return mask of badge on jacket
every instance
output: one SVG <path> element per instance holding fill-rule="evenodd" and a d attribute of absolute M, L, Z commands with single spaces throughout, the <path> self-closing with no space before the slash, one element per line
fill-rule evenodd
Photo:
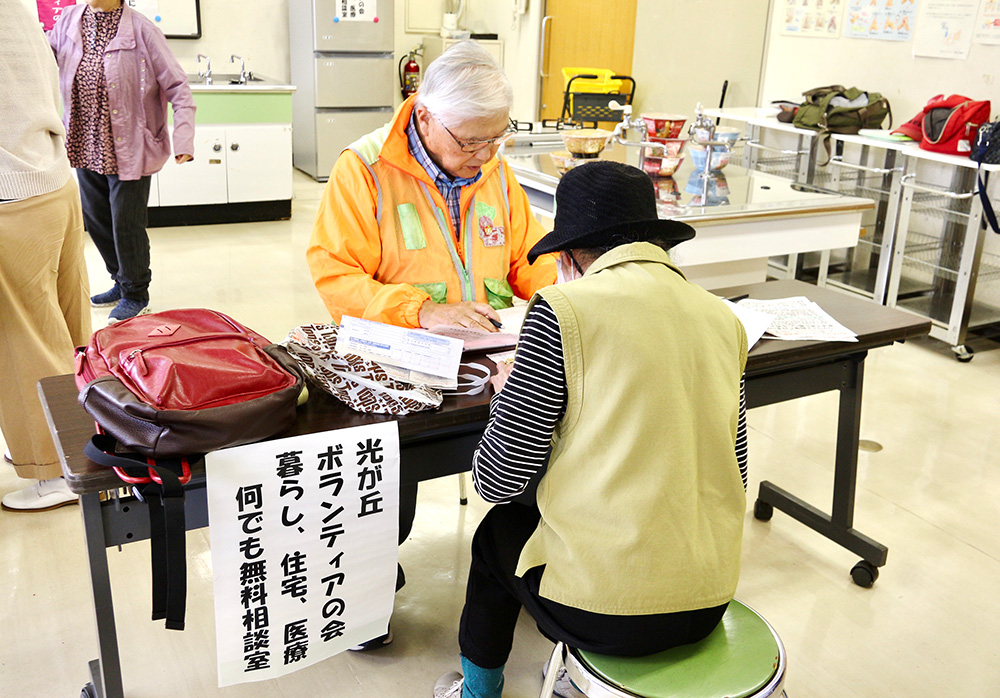
<path fill-rule="evenodd" d="M 485 247 L 495 247 L 505 245 L 504 227 L 501 225 L 496 225 L 494 221 L 496 217 L 497 213 L 495 208 L 487 204 L 477 201 L 475 210 L 478 217 L 479 233 Z"/>

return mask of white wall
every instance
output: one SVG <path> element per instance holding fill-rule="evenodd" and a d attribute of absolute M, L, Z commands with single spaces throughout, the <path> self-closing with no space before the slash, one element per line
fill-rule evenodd
<path fill-rule="evenodd" d="M 775 2 L 772 12 L 768 51 L 766 56 L 762 96 L 763 105 L 780 98 L 800 102 L 802 92 L 818 86 L 836 83 L 882 93 L 891 103 L 894 126 L 904 122 L 918 113 L 930 97 L 939 94 L 962 94 L 974 99 L 990 99 L 996 112 L 1000 101 L 1000 77 L 1000 47 L 972 43 L 969 57 L 966 61 L 912 56 L 913 40 L 902 42 L 838 37 L 833 39 L 786 36 L 779 33 L 785 3 Z"/>

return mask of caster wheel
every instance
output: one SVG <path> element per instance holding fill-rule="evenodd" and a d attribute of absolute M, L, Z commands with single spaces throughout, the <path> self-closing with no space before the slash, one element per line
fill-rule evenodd
<path fill-rule="evenodd" d="M 773 512 L 773 506 L 759 499 L 755 501 L 753 512 L 755 519 L 763 521 L 768 521 L 772 518 Z"/>
<path fill-rule="evenodd" d="M 855 565 L 851 571 L 851 575 L 852 579 L 855 584 L 864 588 L 871 588 L 880 574 L 877 567 L 864 559 Z"/>
<path fill-rule="evenodd" d="M 87 683 L 83 688 L 81 692 L 80 698 L 98 698 L 98 694 L 95 687 L 93 683 Z"/>
<path fill-rule="evenodd" d="M 974 357 L 974 350 L 966 345 L 959 345 L 951 348 L 955 355 L 955 357 L 959 362 L 966 363 L 970 362 Z"/>

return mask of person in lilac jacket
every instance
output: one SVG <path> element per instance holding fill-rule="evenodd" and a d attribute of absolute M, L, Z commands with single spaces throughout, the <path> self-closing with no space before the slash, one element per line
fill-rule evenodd
<path fill-rule="evenodd" d="M 193 159 L 195 105 L 186 75 L 169 48 L 162 32 L 153 23 L 118 0 L 86 0 L 81 4 L 66 8 L 48 36 L 59 67 L 69 159 L 77 173 L 86 228 L 97 247 L 115 284 L 110 290 L 91 297 L 92 306 L 115 306 L 108 320 L 113 323 L 148 311 L 151 278 L 147 210 L 151 175 L 159 171 L 171 153 L 167 116 L 168 101 L 173 107 L 173 151 L 178 164 Z"/>

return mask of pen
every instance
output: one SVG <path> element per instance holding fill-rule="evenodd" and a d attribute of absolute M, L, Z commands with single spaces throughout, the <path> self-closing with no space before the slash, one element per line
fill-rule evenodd
<path fill-rule="evenodd" d="M 748 294 L 744 294 L 736 296 L 725 299 L 731 302 L 735 303 L 741 300 L 748 298 Z"/>
<path fill-rule="evenodd" d="M 503 327 L 501 323 L 496 320 L 492 318 L 488 318 L 488 319 L 493 326 L 499 330 Z"/>

